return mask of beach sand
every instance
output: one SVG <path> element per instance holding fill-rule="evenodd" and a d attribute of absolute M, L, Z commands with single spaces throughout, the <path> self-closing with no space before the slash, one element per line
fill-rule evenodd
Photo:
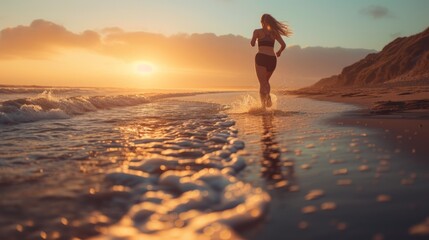
<path fill-rule="evenodd" d="M 424 159 L 429 153 L 429 149 L 426 142 L 429 136 L 429 86 L 410 86 L 406 87 L 380 88 L 314 89 L 305 89 L 288 92 L 288 94 L 295 94 L 299 96 L 319 100 L 352 104 L 358 106 L 358 110 L 346 112 L 339 117 L 330 120 L 332 123 L 340 125 L 356 126 L 368 128 L 382 129 L 385 133 L 386 140 L 393 144 L 398 151 L 410 152 L 420 159 Z"/>

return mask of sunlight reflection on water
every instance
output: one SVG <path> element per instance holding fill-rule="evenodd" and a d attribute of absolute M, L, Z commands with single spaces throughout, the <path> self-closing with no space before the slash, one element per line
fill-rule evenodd
<path fill-rule="evenodd" d="M 127 238 L 235 239 L 241 236 L 252 239 L 283 239 L 287 236 L 296 239 L 370 239 L 374 236 L 384 236 L 390 239 L 414 239 L 408 233 L 408 229 L 422 222 L 429 214 L 427 189 L 428 165 L 415 162 L 408 156 L 396 151 L 377 137 L 377 132 L 372 130 L 329 125 L 326 120 L 356 107 L 348 105 L 323 102 L 288 96 L 271 96 L 276 106 L 268 111 L 261 111 L 258 106 L 258 94 L 250 92 L 207 94 L 148 103 L 142 105 L 94 112 L 69 119 L 55 120 L 16 125 L 1 126 L 2 147 L 0 185 L 2 197 L 0 215 L 0 232 L 18 240 L 30 236 L 53 238 L 59 235 L 64 238 L 97 236 L 102 239 Z M 388 223 L 387 218 L 394 220 L 395 224 Z"/>
<path fill-rule="evenodd" d="M 429 215 L 427 187 L 429 179 L 429 165 L 416 161 L 409 161 L 414 158 L 395 149 L 384 140 L 382 131 L 352 127 L 334 126 L 334 118 L 345 112 L 358 109 L 350 105 L 318 101 L 290 96 L 280 96 L 277 100 L 277 108 L 269 111 L 247 111 L 229 114 L 236 121 L 239 132 L 238 136 L 246 142 L 246 154 L 248 166 L 240 175 L 244 180 L 268 190 L 272 198 L 270 210 L 267 217 L 269 221 L 258 224 L 251 228 L 246 228 L 243 232 L 246 237 L 252 239 L 282 239 L 286 236 L 296 239 L 370 239 L 375 236 L 381 236 L 387 239 L 425 239 L 409 233 L 414 225 L 419 223 Z M 257 105 L 257 93 L 230 93 L 229 98 L 220 95 L 195 96 L 204 98 L 208 101 L 230 105 L 246 103 L 250 106 Z M 323 195 L 308 201 L 306 195 L 321 190 Z M 421 177 L 418 183 L 409 176 L 417 176 Z M 248 96 L 253 96 L 253 100 L 249 101 Z M 385 217 L 389 216 L 390 222 Z"/>

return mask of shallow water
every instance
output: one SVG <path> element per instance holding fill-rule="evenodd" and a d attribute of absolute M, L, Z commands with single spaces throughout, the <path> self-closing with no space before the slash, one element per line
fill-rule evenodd
<path fill-rule="evenodd" d="M 265 220 L 240 231 L 246 238 L 253 239 L 427 239 L 429 227 L 424 221 L 429 215 L 429 163 L 413 154 L 394 147 L 386 140 L 384 131 L 337 125 L 331 120 L 343 112 L 358 109 L 350 105 L 318 101 L 290 96 L 279 96 L 276 103 L 277 108 L 262 115 L 257 109 L 256 94 L 234 96 L 232 101 L 213 95 L 189 97 L 195 99 L 205 98 L 209 101 L 221 103 L 230 102 L 248 105 L 228 109 L 230 116 L 235 120 L 239 138 L 246 142 L 246 152 L 247 168 L 239 175 L 245 180 L 268 191 L 271 197 L 270 208 Z M 249 100 L 249 96 L 255 100 Z"/>
<path fill-rule="evenodd" d="M 167 100 L 165 94 L 149 98 L 142 96 L 119 96 L 97 97 L 105 102 L 113 102 L 112 107 L 93 108 L 93 97 L 85 96 L 76 98 L 66 97 L 53 99 L 49 96 L 6 102 L 13 105 L 12 111 L 3 112 L 6 117 L 19 115 L 24 121 L 5 121 L 0 127 L 2 157 L 0 163 L 1 222 L 0 235 L 7 239 L 66 238 L 87 238 L 93 236 L 99 238 L 136 237 L 173 239 L 212 239 L 220 237 L 237 238 L 232 228 L 262 218 L 270 198 L 267 193 L 240 180 L 234 176 L 245 167 L 245 160 L 235 153 L 244 148 L 244 143 L 236 138 L 235 122 L 219 111 L 221 106 L 217 104 Z M 39 115 L 52 111 L 68 113 L 66 118 L 33 118 L 22 107 L 30 102 Z M 77 109 L 91 109 L 80 114 L 69 114 L 67 106 L 71 103 Z"/>
<path fill-rule="evenodd" d="M 171 98 L 174 94 L 153 97 L 129 95 L 111 96 L 97 99 L 112 104 L 76 114 L 69 114 L 64 118 L 36 118 L 28 123 L 0 124 L 0 195 L 0 236 L 4 239 L 64 239 L 93 237 L 99 239 L 134 238 L 161 239 L 420 239 L 418 234 L 426 227 L 412 228 L 429 216 L 428 195 L 429 164 L 388 146 L 382 139 L 380 132 L 328 124 L 327 120 L 345 111 L 354 110 L 353 106 L 285 96 L 273 96 L 275 110 L 260 111 L 256 93 L 233 92 Z M 87 103 L 94 103 L 94 93 L 84 95 L 85 105 L 75 101 L 72 92 L 49 100 L 62 103 L 42 111 L 66 111 L 60 108 L 67 102 L 88 109 Z M 17 111 L 25 112 L 18 106 Z"/>

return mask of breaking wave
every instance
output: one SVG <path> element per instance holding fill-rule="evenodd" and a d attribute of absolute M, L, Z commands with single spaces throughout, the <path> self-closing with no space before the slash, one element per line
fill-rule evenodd
<path fill-rule="evenodd" d="M 51 119 L 63 119 L 84 114 L 88 112 L 94 112 L 98 110 L 109 109 L 119 107 L 133 106 L 150 102 L 151 100 L 175 96 L 180 96 L 185 95 L 184 93 L 178 94 L 161 94 L 148 97 L 142 94 L 124 95 L 94 96 L 76 96 L 63 98 L 55 96 L 52 91 L 46 89 L 45 91 L 33 98 L 24 98 L 5 101 L 0 104 L 0 124 L 10 124 L 34 122 L 35 121 Z"/>

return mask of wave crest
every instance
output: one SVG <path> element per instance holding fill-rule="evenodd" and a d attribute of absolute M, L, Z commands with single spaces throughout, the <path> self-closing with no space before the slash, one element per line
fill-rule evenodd
<path fill-rule="evenodd" d="M 125 95 L 103 96 L 77 96 L 65 98 L 56 97 L 51 91 L 44 91 L 44 92 L 33 98 L 18 99 L 5 101 L 0 106 L 0 124 L 9 124 L 31 122 L 48 119 L 60 119 L 69 118 L 73 116 L 104 109 L 108 109 L 116 107 L 133 106 L 149 102 L 149 99 L 145 96 L 140 94 L 136 95 Z"/>

